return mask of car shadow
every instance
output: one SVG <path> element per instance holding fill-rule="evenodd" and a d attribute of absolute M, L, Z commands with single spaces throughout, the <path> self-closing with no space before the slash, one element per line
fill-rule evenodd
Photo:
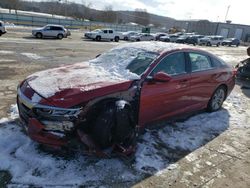
<path fill-rule="evenodd" d="M 62 40 L 57 38 L 51 38 L 53 37 L 49 38 L 50 37 L 46 38 L 37 38 L 33 36 L 24 36 L 21 38 L 31 40 L 40 40 L 38 41 L 43 40 L 54 40 L 52 41 L 57 40 Z M 65 38 L 62 39 L 63 40 L 68 39 L 66 38 L 72 39 L 69 37 Z"/>
<path fill-rule="evenodd" d="M 250 98 L 250 86 L 249 88 L 247 87 L 241 87 L 242 92 L 246 97 Z"/>
<path fill-rule="evenodd" d="M 245 82 L 244 84 L 239 81 L 236 81 L 236 83 L 240 88 L 242 92 L 246 97 L 250 98 L 250 82 L 248 83 Z"/>
<path fill-rule="evenodd" d="M 138 147 L 133 160 L 121 160 L 121 158 L 115 158 L 107 159 L 90 156 L 83 156 L 81 152 L 74 154 L 69 154 L 66 156 L 60 156 L 45 152 L 41 149 L 39 145 L 29 139 L 20 127 L 17 120 L 13 121 L 7 121 L 0 125 L 0 134 L 3 135 L 0 139 L 2 143 L 13 143 L 8 150 L 3 150 L 2 154 L 4 159 L 13 161 L 8 168 L 11 172 L 19 165 L 24 176 L 17 172 L 13 176 L 15 185 L 23 185 L 22 182 L 25 181 L 25 185 L 42 186 L 61 186 L 65 185 L 70 186 L 83 185 L 88 187 L 91 186 L 97 187 L 101 186 L 114 187 L 115 184 L 119 187 L 129 187 L 139 183 L 169 167 L 195 150 L 207 144 L 228 129 L 229 125 L 229 112 L 225 109 L 221 109 L 220 111 L 211 113 L 200 113 L 178 122 L 161 122 L 155 125 L 157 128 L 145 130 L 144 134 L 140 135 L 138 139 Z M 38 174 L 43 181 L 37 181 Z M 19 182 L 15 180 L 15 176 L 19 177 Z M 65 175 L 64 182 L 62 180 Z"/>

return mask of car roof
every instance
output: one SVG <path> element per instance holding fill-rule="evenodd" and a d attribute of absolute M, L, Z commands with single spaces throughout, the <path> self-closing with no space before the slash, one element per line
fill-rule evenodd
<path fill-rule="evenodd" d="M 63 25 L 59 25 L 49 24 L 45 25 L 47 26 L 51 26 L 60 27 L 65 27 Z"/>

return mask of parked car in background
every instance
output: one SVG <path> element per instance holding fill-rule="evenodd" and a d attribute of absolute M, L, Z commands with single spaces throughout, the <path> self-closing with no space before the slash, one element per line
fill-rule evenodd
<path fill-rule="evenodd" d="M 217 47 L 220 46 L 223 40 L 223 37 L 221 36 L 206 36 L 206 37 L 199 39 L 198 44 L 200 45 L 204 45 L 209 46 L 216 45 Z"/>
<path fill-rule="evenodd" d="M 186 40 L 191 36 L 186 35 L 182 35 L 178 37 L 175 42 L 177 43 L 181 43 L 184 44 L 188 41 Z"/>
<path fill-rule="evenodd" d="M 180 35 L 176 34 L 170 34 L 169 36 L 170 42 L 176 42 L 177 38 L 179 38 Z"/>
<path fill-rule="evenodd" d="M 127 31 L 129 32 L 125 32 L 121 35 L 123 35 L 123 40 L 127 40 L 126 41 L 130 40 L 131 36 L 134 36 L 140 34 L 138 32 L 132 31 Z"/>
<path fill-rule="evenodd" d="M 204 35 L 193 35 L 191 36 L 186 39 L 186 43 L 189 44 L 193 44 L 194 45 L 198 44 L 199 39 L 204 38 Z"/>
<path fill-rule="evenodd" d="M 122 34 L 117 32 L 112 29 L 97 29 L 95 30 L 90 32 L 86 32 L 84 35 L 86 38 L 96 40 L 96 41 L 107 40 L 111 41 L 120 42 L 118 41 L 122 38 Z"/>
<path fill-rule="evenodd" d="M 154 122 L 193 113 L 200 110 L 205 109 L 211 112 L 219 110 L 235 85 L 233 68 L 211 53 L 184 45 L 152 41 L 124 44 L 108 51 L 90 61 L 47 70 L 36 73 L 21 82 L 17 89 L 17 102 L 19 115 L 27 133 L 30 138 L 48 147 L 57 149 L 66 148 L 70 149 L 80 145 L 86 147 L 86 151 L 99 153 L 107 148 L 117 149 L 125 155 L 130 155 L 135 149 L 137 131 L 142 130 L 147 126 L 152 126 Z"/>
<path fill-rule="evenodd" d="M 6 33 L 7 31 L 5 27 L 5 26 L 4 22 L 0 21 L 0 36 Z"/>
<path fill-rule="evenodd" d="M 159 41 L 161 37 L 165 36 L 169 36 L 168 35 L 167 33 L 156 33 L 155 36 L 155 40 L 158 41 Z"/>
<path fill-rule="evenodd" d="M 238 84 L 242 86 L 250 89 L 250 58 L 248 58 L 244 60 L 237 64 L 235 67 L 237 69 L 236 78 Z"/>
<path fill-rule="evenodd" d="M 35 29 L 32 30 L 32 35 L 36 37 L 37 38 L 56 38 L 61 39 L 66 38 L 68 33 L 67 29 L 63 28 L 65 27 L 61 25 L 55 25 L 49 24 L 41 28 Z"/>
<path fill-rule="evenodd" d="M 163 42 L 170 42 L 170 37 L 168 36 L 161 36 L 159 40 Z"/>
<path fill-rule="evenodd" d="M 240 44 L 240 40 L 236 38 L 228 38 L 224 40 L 223 40 L 221 44 L 223 46 L 234 46 L 238 47 Z"/>
<path fill-rule="evenodd" d="M 130 40 L 133 41 L 150 41 L 155 40 L 154 36 L 150 34 L 144 33 L 139 34 L 134 36 L 131 36 Z"/>

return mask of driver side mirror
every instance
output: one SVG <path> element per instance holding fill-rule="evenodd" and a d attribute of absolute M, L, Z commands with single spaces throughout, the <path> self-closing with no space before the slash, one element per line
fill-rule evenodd
<path fill-rule="evenodd" d="M 173 78 L 171 76 L 163 72 L 159 72 L 157 73 L 151 77 L 148 77 L 148 81 L 149 80 L 157 82 L 167 82 L 171 80 Z"/>

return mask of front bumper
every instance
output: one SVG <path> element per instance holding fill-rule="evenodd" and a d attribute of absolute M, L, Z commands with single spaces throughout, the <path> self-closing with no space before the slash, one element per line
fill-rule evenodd
<path fill-rule="evenodd" d="M 19 116 L 23 126 L 26 131 L 27 135 L 33 140 L 39 143 L 55 149 L 60 149 L 63 147 L 67 147 L 68 144 L 70 140 L 68 135 L 74 130 L 74 121 L 73 118 L 71 123 L 69 120 L 66 121 L 66 117 L 60 116 L 56 114 L 53 114 L 52 117 L 46 116 L 37 115 L 36 112 L 37 109 L 41 109 L 39 107 L 44 106 L 33 102 L 27 97 L 22 93 L 20 88 L 18 88 L 17 101 L 18 108 L 19 112 Z M 72 126 L 66 126 L 62 123 L 64 122 L 70 122 Z M 57 126 L 60 122 L 63 126 Z M 53 125 L 54 122 L 55 126 L 51 127 L 51 123 Z M 52 109 L 53 109 L 53 107 L 48 107 Z"/>

